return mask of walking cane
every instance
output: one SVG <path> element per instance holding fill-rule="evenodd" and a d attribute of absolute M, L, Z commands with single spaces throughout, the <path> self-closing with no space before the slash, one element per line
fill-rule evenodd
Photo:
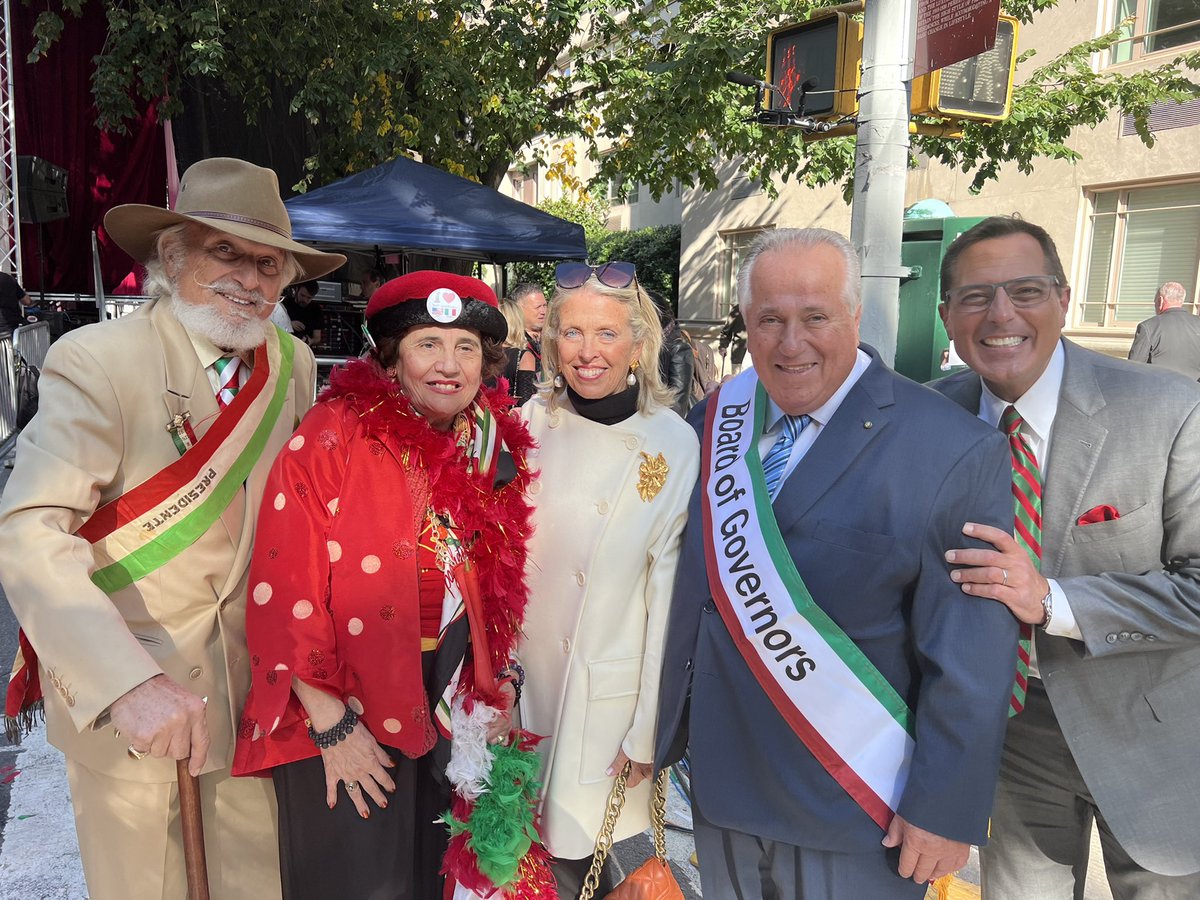
<path fill-rule="evenodd" d="M 177 774 L 184 849 L 184 856 L 189 900 L 209 900 L 209 890 L 204 841 L 201 803 L 198 778 L 191 775 L 188 768 L 189 758 L 177 760 Z"/>

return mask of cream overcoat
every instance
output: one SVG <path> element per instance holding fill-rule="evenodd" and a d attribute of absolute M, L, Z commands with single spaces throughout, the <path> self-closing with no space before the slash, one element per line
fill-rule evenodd
<path fill-rule="evenodd" d="M 542 822 L 547 845 L 555 856 L 577 859 L 591 854 L 613 781 L 605 772 L 620 750 L 639 763 L 652 761 L 662 647 L 688 499 L 698 475 L 699 447 L 695 432 L 673 411 L 663 407 L 607 427 L 580 417 L 566 401 L 551 413 L 544 397 L 533 398 L 521 411 L 540 447 L 532 461 L 541 471 L 533 486 L 535 530 L 528 549 L 530 598 L 519 655 L 527 676 L 521 704 L 522 726 L 549 737 L 541 746 L 544 756 Z M 649 782 L 629 792 L 616 832 L 618 841 L 648 827 Z M 645 500 L 637 487 L 650 477 L 660 454 L 667 464 L 666 478 L 660 490 Z"/>
<path fill-rule="evenodd" d="M 162 672 L 207 700 L 211 744 L 205 773 L 230 767 L 236 726 L 250 682 L 244 630 L 246 576 L 255 521 L 267 471 L 314 396 L 315 363 L 310 350 L 297 341 L 292 384 L 263 454 L 224 514 L 197 542 L 153 573 L 109 596 L 88 580 L 96 566 L 90 545 L 73 534 L 100 505 L 147 480 L 180 456 L 165 426 L 174 415 L 187 411 L 200 438 L 219 413 L 213 390 L 187 333 L 163 303 L 151 303 L 129 316 L 67 333 L 51 347 L 40 380 L 40 412 L 20 436 L 15 466 L 0 504 L 0 578 L 12 608 L 40 658 L 49 740 L 70 758 L 101 774 L 138 782 L 175 781 L 174 760 L 131 760 L 110 728 L 94 727 L 110 705 L 128 690 Z"/>

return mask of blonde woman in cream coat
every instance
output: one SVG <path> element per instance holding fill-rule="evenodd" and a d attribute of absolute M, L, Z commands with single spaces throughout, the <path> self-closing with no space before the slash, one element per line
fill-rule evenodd
<path fill-rule="evenodd" d="M 571 262 L 557 267 L 558 289 L 550 304 L 543 344 L 547 388 L 521 410 L 540 449 L 533 460 L 541 474 L 534 486 L 534 533 L 529 545 L 529 605 L 519 654 L 527 675 L 521 703 L 522 726 L 544 736 L 542 825 L 563 899 L 576 897 L 588 867 L 613 781 L 627 760 L 633 762 L 626 802 L 614 836 L 620 841 L 649 827 L 648 810 L 662 645 L 688 500 L 699 470 L 699 445 L 694 431 L 669 407 L 673 399 L 659 377 L 657 362 L 662 339 L 654 304 L 638 285 L 632 264 L 612 263 L 596 268 Z"/>

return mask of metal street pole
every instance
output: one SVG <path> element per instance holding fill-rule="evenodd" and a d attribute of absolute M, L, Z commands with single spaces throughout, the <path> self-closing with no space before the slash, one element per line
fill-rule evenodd
<path fill-rule="evenodd" d="M 916 0 L 866 0 L 851 230 L 851 240 L 859 252 L 862 267 L 863 309 L 861 339 L 877 349 L 886 363 L 894 365 L 898 331 L 900 278 L 909 273 L 901 264 L 902 221 L 908 165 L 910 104 L 909 95 L 915 40 Z"/>

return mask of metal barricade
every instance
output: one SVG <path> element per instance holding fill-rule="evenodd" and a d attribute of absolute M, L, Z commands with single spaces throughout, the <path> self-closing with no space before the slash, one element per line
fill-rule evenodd
<path fill-rule="evenodd" d="M 1 334 L 0 339 L 0 456 L 7 454 L 16 438 L 16 375 L 15 357 L 12 334 Z"/>
<path fill-rule="evenodd" d="M 17 353 L 29 364 L 41 370 L 51 342 L 50 326 L 48 322 L 38 322 L 30 324 L 19 326 L 13 334 L 13 344 Z"/>

